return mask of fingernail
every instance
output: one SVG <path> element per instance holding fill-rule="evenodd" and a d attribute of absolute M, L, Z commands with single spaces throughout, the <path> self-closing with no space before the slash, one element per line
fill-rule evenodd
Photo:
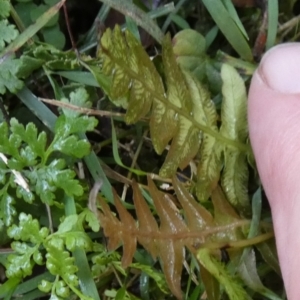
<path fill-rule="evenodd" d="M 264 55 L 260 64 L 258 71 L 259 74 L 263 80 L 271 89 L 276 90 L 283 93 L 300 93 L 300 43 L 288 43 L 286 44 L 282 44 L 272 48 Z"/>

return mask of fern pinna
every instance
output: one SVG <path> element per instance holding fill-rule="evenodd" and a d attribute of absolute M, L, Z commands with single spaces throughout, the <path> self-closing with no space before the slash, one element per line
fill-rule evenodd
<path fill-rule="evenodd" d="M 116 218 L 105 201 L 101 200 L 100 222 L 105 234 L 109 239 L 109 249 L 116 249 L 122 242 L 123 246 L 123 266 L 130 266 L 138 242 L 155 258 L 159 258 L 163 270 L 172 293 L 179 299 L 183 298 L 180 286 L 182 268 L 185 257 L 185 249 L 197 254 L 198 260 L 202 266 L 200 272 L 209 299 L 218 299 L 215 277 L 222 283 L 231 299 L 247 299 L 246 292 L 232 282 L 228 285 L 229 276 L 219 262 L 214 259 L 214 250 L 236 244 L 243 247 L 269 238 L 272 234 L 267 235 L 253 241 L 239 241 L 245 236 L 240 227 L 250 222 L 240 218 L 227 201 L 231 203 L 242 215 L 249 214 L 250 208 L 247 189 L 248 177 L 247 157 L 249 149 L 245 143 L 247 138 L 246 107 L 246 88 L 243 80 L 234 68 L 226 64 L 221 67 L 220 77 L 222 81 L 222 102 L 219 114 L 207 88 L 199 79 L 199 69 L 192 69 L 187 58 L 194 55 L 203 58 L 205 64 L 209 65 L 209 61 L 202 52 L 206 47 L 189 52 L 185 46 L 184 34 L 175 37 L 173 43 L 182 43 L 183 47 L 177 47 L 174 55 L 172 42 L 168 34 L 164 39 L 162 45 L 162 56 L 163 74 L 159 73 L 151 59 L 141 45 L 127 29 L 124 34 L 118 26 L 113 30 L 108 29 L 101 38 L 101 45 L 98 55 L 101 61 L 101 70 L 110 80 L 109 85 L 104 85 L 103 89 L 113 103 L 126 109 L 125 121 L 129 124 L 135 123 L 142 118 L 149 117 L 150 136 L 156 153 L 161 154 L 171 142 L 164 162 L 160 170 L 160 176 L 173 178 L 178 168 L 183 169 L 194 159 L 197 164 L 197 173 L 194 180 L 198 200 L 203 203 L 210 198 L 214 205 L 214 217 L 192 197 L 184 187 L 177 180 L 173 179 L 174 188 L 183 212 L 183 217 L 173 204 L 172 196 L 158 190 L 152 180 L 148 178 L 149 191 L 152 197 L 160 222 L 160 227 L 145 202 L 137 184 L 133 182 L 134 200 L 138 224 L 122 205 L 115 193 L 115 203 L 120 219 Z M 204 40 L 202 36 L 192 31 L 187 31 L 189 36 Z"/>

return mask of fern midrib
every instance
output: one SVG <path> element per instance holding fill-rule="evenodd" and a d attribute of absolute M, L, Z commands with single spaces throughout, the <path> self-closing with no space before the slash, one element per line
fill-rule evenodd
<path fill-rule="evenodd" d="M 126 229 L 122 225 L 122 230 L 119 231 L 126 235 L 134 236 L 137 240 L 140 239 L 149 238 L 159 240 L 171 240 L 174 242 L 180 240 L 184 241 L 185 240 L 205 238 L 206 236 L 220 232 L 221 230 L 224 231 L 224 226 L 220 226 L 223 228 L 215 228 L 207 230 L 201 232 L 197 231 L 193 232 L 189 231 L 176 233 L 163 233 L 159 231 L 151 232 L 142 231 L 138 230 L 134 230 Z M 201 248 L 214 249 L 219 249 L 224 247 L 235 248 L 242 248 L 252 246 L 266 241 L 274 237 L 274 232 L 267 232 L 251 238 L 247 238 L 233 241 L 231 240 L 226 241 L 222 240 L 214 242 L 201 242 L 195 241 L 193 246 L 197 249 Z M 236 227 L 240 227 L 244 225 L 249 225 L 251 221 L 245 220 L 238 223 Z M 189 245 L 190 241 L 184 244 Z"/>
<path fill-rule="evenodd" d="M 168 107 L 174 110 L 175 112 L 184 117 L 188 120 L 197 128 L 201 131 L 213 137 L 220 142 L 228 146 L 239 149 L 242 152 L 250 153 L 251 151 L 250 147 L 243 143 L 229 139 L 208 127 L 197 122 L 187 113 L 185 112 L 179 107 L 167 101 L 167 99 L 162 95 L 158 93 L 154 90 L 145 82 L 140 78 L 143 76 L 140 76 L 131 69 L 119 59 L 115 57 L 110 55 L 110 52 L 103 48 L 102 50 L 105 54 L 107 56 L 116 64 L 122 69 L 126 71 L 130 78 L 141 82 L 145 89 L 150 93 L 158 100 Z"/>
<path fill-rule="evenodd" d="M 250 225 L 251 220 L 240 220 L 226 225 L 217 226 L 199 231 L 199 229 L 192 231 L 186 227 L 186 230 L 179 232 L 168 232 L 170 233 L 160 231 L 159 229 L 154 231 L 148 232 L 150 231 L 141 230 L 138 228 L 134 229 L 130 229 L 129 225 L 126 229 L 123 223 L 120 224 L 120 228 L 118 228 L 118 232 L 123 232 L 124 234 L 132 236 L 138 238 L 145 238 L 168 239 L 176 240 L 180 239 L 201 238 L 206 236 L 218 233 L 223 231 L 232 230 L 243 226 Z"/>

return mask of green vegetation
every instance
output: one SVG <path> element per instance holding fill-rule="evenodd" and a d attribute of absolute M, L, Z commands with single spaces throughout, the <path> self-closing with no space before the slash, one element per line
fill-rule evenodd
<path fill-rule="evenodd" d="M 292 19 L 295 1 L 268 1 L 260 1 L 260 8 L 253 1 L 207 0 L 199 1 L 141 1 L 106 0 L 86 2 L 71 0 L 18 1 L 0 0 L 0 299 L 210 299 L 285 299 L 274 242 L 269 208 L 259 184 L 247 132 L 247 87 L 263 51 L 282 41 L 297 39 L 297 18 Z"/>

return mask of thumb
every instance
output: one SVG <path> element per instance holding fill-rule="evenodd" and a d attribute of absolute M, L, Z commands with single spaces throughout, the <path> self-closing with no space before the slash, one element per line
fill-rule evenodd
<path fill-rule="evenodd" d="M 290 43 L 275 47 L 266 53 L 252 79 L 249 93 L 248 112 L 249 129 L 251 142 L 261 180 L 271 207 L 278 254 L 287 295 L 289 300 L 300 299 L 300 287 L 299 283 L 300 269 L 300 236 L 299 232 L 300 226 L 300 152 L 300 43 Z"/>

